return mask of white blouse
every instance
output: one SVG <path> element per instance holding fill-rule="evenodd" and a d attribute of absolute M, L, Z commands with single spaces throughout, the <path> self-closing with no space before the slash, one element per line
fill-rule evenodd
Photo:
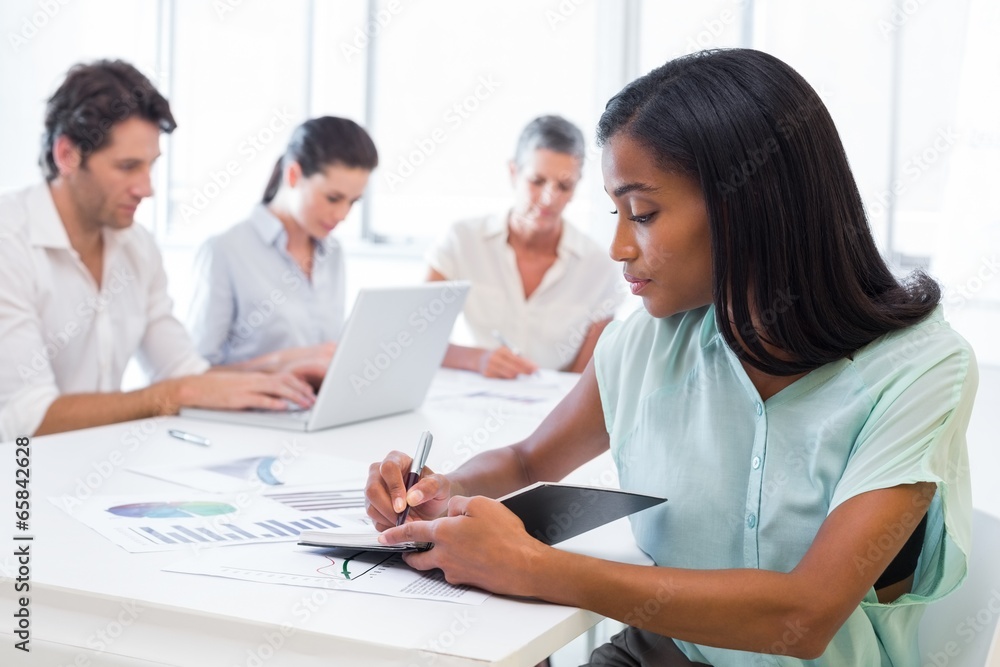
<path fill-rule="evenodd" d="M 194 264 L 195 284 L 188 323 L 199 352 L 214 364 L 233 364 L 287 348 L 308 346 L 339 339 L 345 323 L 345 267 L 341 245 L 331 236 L 314 246 L 312 279 L 305 275 L 287 250 L 288 236 L 280 220 L 263 204 L 257 204 L 248 219 L 204 243 L 197 253 Z"/>
<path fill-rule="evenodd" d="M 493 350 L 501 345 L 495 331 L 517 352 L 546 369 L 563 369 L 574 361 L 592 323 L 613 317 L 628 291 L 620 270 L 601 246 L 571 225 L 565 223 L 557 250 L 557 258 L 529 298 L 525 298 L 513 248 L 508 243 L 507 213 L 456 222 L 426 256 L 430 267 L 449 280 L 467 280 L 472 283 L 463 314 L 474 346 Z"/>

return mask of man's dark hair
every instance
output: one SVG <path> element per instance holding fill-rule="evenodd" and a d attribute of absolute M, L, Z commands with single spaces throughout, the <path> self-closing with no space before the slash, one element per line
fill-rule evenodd
<path fill-rule="evenodd" d="M 915 324 L 929 314 L 941 300 L 940 286 L 920 271 L 901 284 L 892 274 L 875 245 L 855 180 L 833 121 L 817 92 L 787 64 L 765 53 L 746 48 L 702 52 L 673 60 L 631 83 L 609 101 L 598 125 L 598 141 L 603 145 L 619 132 L 643 144 L 662 170 L 690 177 L 701 187 L 709 217 L 712 249 L 713 293 L 718 328 L 730 347 L 742 360 L 767 373 L 781 376 L 802 373 L 847 356 L 886 333 Z M 766 351 L 763 340 L 786 352 L 792 359 L 782 359 Z"/>
<path fill-rule="evenodd" d="M 39 162 L 46 180 L 51 181 L 59 174 L 53 155 L 53 149 L 56 138 L 65 135 L 79 148 L 84 165 L 88 156 L 107 145 L 111 129 L 117 124 L 131 117 L 139 117 L 154 124 L 167 134 L 177 128 L 168 102 L 145 76 L 130 64 L 120 60 L 100 60 L 89 64 L 79 64 L 72 67 L 63 82 L 47 102 L 41 154 Z"/>

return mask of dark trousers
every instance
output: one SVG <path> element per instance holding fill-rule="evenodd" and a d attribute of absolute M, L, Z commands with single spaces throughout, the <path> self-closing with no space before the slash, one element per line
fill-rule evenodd
<path fill-rule="evenodd" d="M 708 667 L 701 663 L 690 662 L 670 638 L 630 626 L 612 637 L 609 642 L 599 647 L 591 654 L 589 662 L 583 667 L 686 667 L 697 666 Z"/>

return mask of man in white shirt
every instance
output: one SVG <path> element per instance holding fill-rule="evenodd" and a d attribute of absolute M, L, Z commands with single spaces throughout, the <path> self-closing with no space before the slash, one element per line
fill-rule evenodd
<path fill-rule="evenodd" d="M 162 259 L 149 232 L 132 222 L 137 205 L 152 193 L 150 172 L 159 154 L 159 134 L 176 128 L 168 103 L 143 75 L 126 62 L 103 61 L 73 67 L 48 104 L 41 164 L 46 182 L 0 197 L 0 409 L 0 439 L 63 431 L 159 415 L 176 414 L 181 406 L 281 409 L 290 401 L 309 407 L 315 399 L 311 385 L 290 372 L 259 372 L 287 367 L 289 360 L 279 355 L 242 364 L 238 370 L 215 370 L 197 353 L 187 332 L 173 315 Z M 134 353 L 154 384 L 136 391 L 120 392 L 123 371 Z"/>

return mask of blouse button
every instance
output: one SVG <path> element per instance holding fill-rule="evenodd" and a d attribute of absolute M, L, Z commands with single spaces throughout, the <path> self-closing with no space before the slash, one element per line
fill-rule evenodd
<path fill-rule="evenodd" d="M 755 406 L 757 416 L 761 416 L 763 412 L 763 407 L 761 403 L 756 401 Z"/>
<path fill-rule="evenodd" d="M 752 460 L 752 466 L 754 470 L 755 470 L 759 469 L 761 464 L 761 460 L 759 456 L 755 456 Z"/>
<path fill-rule="evenodd" d="M 756 524 L 756 518 L 755 514 L 752 513 L 748 515 L 746 523 L 749 528 L 754 528 Z"/>

